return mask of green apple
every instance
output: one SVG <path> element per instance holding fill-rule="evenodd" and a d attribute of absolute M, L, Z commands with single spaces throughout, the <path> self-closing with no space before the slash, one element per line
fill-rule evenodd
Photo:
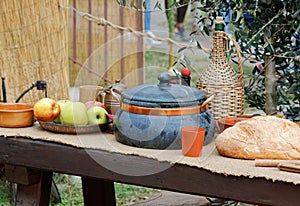
<path fill-rule="evenodd" d="M 79 125 L 84 125 L 88 124 L 88 119 L 87 110 L 85 104 L 81 102 L 74 102 L 70 101 L 63 104 L 61 108 L 60 119 L 60 120 L 62 124 Z"/>
<path fill-rule="evenodd" d="M 88 124 L 104 124 L 108 122 L 108 118 L 106 114 L 108 114 L 108 112 L 103 108 L 99 106 L 93 106 L 87 110 L 88 120 Z"/>
<path fill-rule="evenodd" d="M 60 108 L 64 108 L 63 107 L 65 103 L 70 102 L 70 100 L 60 100 L 56 101 L 57 103 L 58 105 L 59 103 Z M 61 123 L 60 116 L 60 115 L 53 121 L 56 123 Z"/>

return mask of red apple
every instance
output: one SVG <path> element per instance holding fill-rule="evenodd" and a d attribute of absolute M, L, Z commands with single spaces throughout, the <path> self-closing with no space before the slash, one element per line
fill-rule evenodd
<path fill-rule="evenodd" d="M 94 106 L 98 106 L 103 108 L 106 109 L 105 105 L 102 103 L 98 101 L 89 101 L 85 103 L 86 108 L 88 109 Z"/>
<path fill-rule="evenodd" d="M 181 73 L 182 76 L 190 76 L 191 72 L 189 68 L 182 68 Z"/>
<path fill-rule="evenodd" d="M 35 103 L 33 108 L 34 114 L 34 115 L 36 118 L 38 120 L 46 122 L 50 122 L 57 118 L 59 116 L 60 112 L 60 107 L 58 103 L 54 100 L 49 98 L 42 98 Z"/>

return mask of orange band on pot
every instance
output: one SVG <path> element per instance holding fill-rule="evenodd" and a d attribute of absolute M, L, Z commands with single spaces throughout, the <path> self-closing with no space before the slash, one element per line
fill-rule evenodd
<path fill-rule="evenodd" d="M 166 116 L 176 116 L 187 115 L 198 114 L 206 111 L 207 109 L 207 105 L 203 106 L 204 107 L 198 106 L 193 107 L 173 108 L 150 108 L 137 106 L 133 105 L 129 105 L 124 103 L 122 103 L 121 108 L 123 110 L 131 113 L 147 115 Z"/>

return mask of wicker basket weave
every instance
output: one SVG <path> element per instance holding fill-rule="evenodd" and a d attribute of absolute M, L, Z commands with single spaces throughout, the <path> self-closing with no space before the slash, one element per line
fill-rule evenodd
<path fill-rule="evenodd" d="M 196 84 L 197 88 L 205 92 L 208 97 L 216 93 L 218 95 L 209 103 L 209 108 L 213 115 L 215 120 L 225 117 L 232 116 L 239 116 L 243 114 L 244 110 L 244 85 L 243 81 L 242 58 L 239 49 L 238 45 L 235 40 L 230 38 L 225 32 L 221 31 L 214 31 L 213 38 L 214 42 L 213 44 L 212 59 L 210 63 L 207 68 L 202 71 L 198 80 Z M 226 57 L 225 49 L 225 45 L 227 39 L 231 40 L 234 44 L 237 53 L 238 59 L 238 65 L 239 73 L 238 75 L 230 65 Z"/>

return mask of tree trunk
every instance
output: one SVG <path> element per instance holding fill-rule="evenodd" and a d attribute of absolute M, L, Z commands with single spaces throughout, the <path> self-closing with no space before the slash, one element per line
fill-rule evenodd
<path fill-rule="evenodd" d="M 265 110 L 266 114 L 270 114 L 273 112 L 277 111 L 276 104 L 276 84 L 277 80 L 275 75 L 276 71 L 275 66 L 275 62 L 272 58 L 268 57 L 266 57 L 265 60 L 265 93 L 266 97 L 265 106 Z"/>

